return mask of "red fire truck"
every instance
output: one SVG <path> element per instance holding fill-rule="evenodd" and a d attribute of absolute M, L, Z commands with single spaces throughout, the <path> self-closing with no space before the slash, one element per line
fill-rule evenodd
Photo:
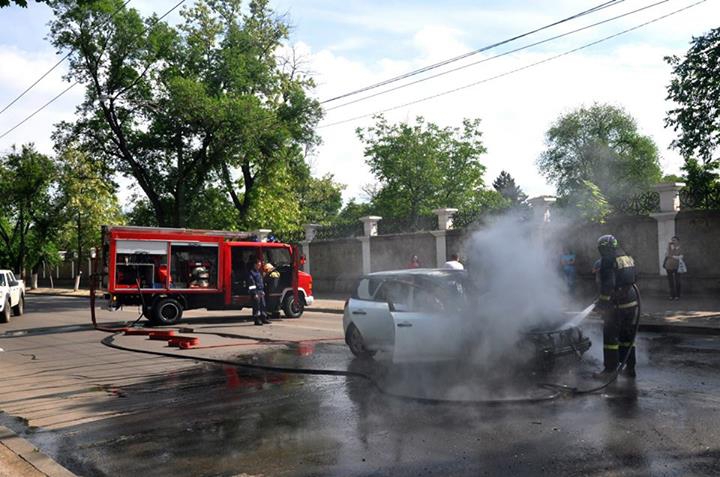
<path fill-rule="evenodd" d="M 297 318 L 302 315 L 304 307 L 313 303 L 312 278 L 309 274 L 299 270 L 301 260 L 297 248 L 287 244 L 257 241 L 253 234 L 240 232 L 121 226 L 102 226 L 103 243 L 101 261 L 103 265 L 102 283 L 111 310 L 126 305 L 142 306 L 144 314 L 153 324 L 168 325 L 179 323 L 184 310 L 203 308 L 210 310 L 229 309 L 237 310 L 253 305 L 248 289 L 248 272 L 257 259 L 275 268 L 280 274 L 270 274 L 267 281 L 266 296 L 268 310 L 277 316 L 282 309 L 286 317 Z"/>

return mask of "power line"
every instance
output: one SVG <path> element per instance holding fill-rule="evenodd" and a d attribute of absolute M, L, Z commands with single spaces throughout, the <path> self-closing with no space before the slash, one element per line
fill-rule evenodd
<path fill-rule="evenodd" d="M 72 49 L 34 82 L 1 110 L 0 109 L 0 114 L 4 113 L 8 109 L 19 100 L 61 64 L 72 54 Z M 132 0 L 127 0 L 109 16 L 102 24 L 97 26 L 91 33 L 95 33 L 100 28 L 104 26 Z"/>
<path fill-rule="evenodd" d="M 334 110 L 392 92 L 461 70 L 524 50 L 550 42 L 582 31 L 646 10 L 671 1 L 672 0 L 662 0 L 657 2 L 617 16 L 594 23 L 580 28 L 539 41 L 506 51 L 496 55 L 444 71 L 397 86 L 353 100 L 325 109 L 325 111 L 330 111 Z"/>
<path fill-rule="evenodd" d="M 682 12 L 706 2 L 707 0 L 700 0 L 700 1 L 638 25 L 573 49 L 521 67 L 487 78 L 452 89 L 389 108 L 371 113 L 365 114 L 324 125 L 317 126 L 319 128 L 325 128 L 350 122 L 399 109 L 457 92 L 463 90 L 531 68 L 571 54 L 628 33 Z"/>
<path fill-rule="evenodd" d="M 58 99 L 81 82 L 75 81 L 63 91 L 46 103 L 37 109 L 35 111 L 8 130 L 3 133 L 0 137 L 2 139 L 31 118 L 48 106 Z M 149 28 L 155 25 L 185 2 L 187 0 L 181 0 L 162 15 L 156 19 L 154 23 L 148 27 L 144 28 L 140 35 L 144 34 Z M 137 80 L 131 85 L 133 87 Z M 128 90 L 126 88 L 123 92 Z M 136 40 L 139 37 L 135 37 Z"/>
<path fill-rule="evenodd" d="M 417 75 L 480 53 L 488 50 L 511 42 L 544 30 L 581 17 L 623 2 L 625 0 L 611 0 L 570 16 L 519 35 L 497 42 L 458 56 L 441 61 L 382 81 L 368 86 L 321 101 L 320 103 L 323 104 L 354 95 Z"/>

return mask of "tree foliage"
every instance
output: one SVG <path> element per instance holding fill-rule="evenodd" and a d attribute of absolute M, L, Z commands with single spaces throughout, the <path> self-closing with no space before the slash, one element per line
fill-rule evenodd
<path fill-rule="evenodd" d="M 465 119 L 461 128 L 441 127 L 418 116 L 414 125 L 404 123 L 390 124 L 380 115 L 373 127 L 357 130 L 358 136 L 365 145 L 366 160 L 378 182 L 377 188 L 371 192 L 374 212 L 387 218 L 406 218 L 416 222 L 421 215 L 431 213 L 432 209 L 440 207 L 470 208 L 476 206 L 483 190 L 483 174 L 485 169 L 478 158 L 487 151 L 480 140 L 479 119 Z"/>
<path fill-rule="evenodd" d="M 74 122 L 61 124 L 55 138 L 61 145 L 78 142 L 84 151 L 102 160 L 115 171 L 135 179 L 145 195 L 159 225 L 185 226 L 192 211 L 203 209 L 206 197 L 223 187 L 236 211 L 240 227 L 253 223 L 268 208 L 269 192 L 285 190 L 285 184 L 272 184 L 272 180 L 283 180 L 282 170 L 298 159 L 304 146 L 317 142 L 313 129 L 321 115 L 318 103 L 306 95 L 313 82 L 291 61 L 285 61 L 278 55 L 289 29 L 271 10 L 267 0 L 253 0 L 243 9 L 240 0 L 199 0 L 181 12 L 184 21 L 174 28 L 154 17 L 142 18 L 135 9 L 124 8 L 110 18 L 122 3 L 118 0 L 100 0 L 83 6 L 69 0 L 54 2 L 55 18 L 51 25 L 51 40 L 59 50 L 69 50 L 69 79 L 88 85 Z M 107 22 L 99 33 L 90 34 L 99 25 Z"/>
<path fill-rule="evenodd" d="M 596 186 L 591 195 L 601 194 L 610 204 L 617 203 L 629 195 L 648 189 L 661 178 L 657 147 L 651 138 L 640 134 L 634 119 L 622 109 L 607 104 L 595 104 L 590 107 L 581 107 L 560 117 L 546 133 L 546 149 L 538 160 L 540 172 L 555 185 L 560 196 L 587 195 L 589 183 Z"/>
<path fill-rule="evenodd" d="M 502 197 L 506 199 L 514 206 L 518 206 L 524 203 L 527 198 L 527 196 L 515 182 L 514 178 L 507 172 L 503 170 L 493 182 L 493 187 Z"/>
<path fill-rule="evenodd" d="M 52 188 L 57 172 L 53 161 L 48 157 L 36 151 L 34 144 L 22 145 L 19 151 L 14 145 L 8 154 L 0 158 L 0 195 L 3 205 L 0 215 L 0 259 L 19 274 L 23 273 L 27 266 L 34 267 L 43 255 L 41 249 L 46 248 L 46 242 L 53 241 L 58 215 L 62 205 Z"/>
<path fill-rule="evenodd" d="M 61 153 L 58 159 L 58 188 L 64 205 L 60 241 L 66 248 L 74 250 L 80 262 L 89 248 L 101 246 L 100 227 L 105 224 L 122 224 L 124 221 L 116 195 L 114 184 L 107 178 L 98 164 L 84 153 L 75 149 L 67 149 Z"/>
<path fill-rule="evenodd" d="M 719 160 L 715 154 L 720 144 L 720 28 L 716 28 L 703 36 L 692 38 L 691 47 L 683 58 L 676 56 L 666 57 L 666 61 L 673 67 L 673 76 L 668 88 L 668 99 L 673 101 L 678 105 L 668 112 L 666 123 L 680 135 L 672 144 L 685 158 L 697 158 L 707 165 Z"/>

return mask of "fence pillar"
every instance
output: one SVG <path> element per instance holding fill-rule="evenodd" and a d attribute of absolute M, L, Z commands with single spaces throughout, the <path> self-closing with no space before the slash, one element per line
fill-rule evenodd
<path fill-rule="evenodd" d="M 436 253 L 436 267 L 439 268 L 443 266 L 447 260 L 447 251 L 446 238 L 447 230 L 438 230 L 430 232 L 435 237 Z"/>
<path fill-rule="evenodd" d="M 432 211 L 438 216 L 438 230 L 448 230 L 453 229 L 453 215 L 459 210 L 455 208 L 440 208 Z"/>
<path fill-rule="evenodd" d="M 528 200 L 528 203 L 531 205 L 533 218 L 536 222 L 545 223 L 550 222 L 551 216 L 551 206 L 556 202 L 557 198 L 553 196 L 539 196 Z"/>
<path fill-rule="evenodd" d="M 442 267 L 447 260 L 447 247 L 446 242 L 447 230 L 453 230 L 453 215 L 459 210 L 454 208 L 440 208 L 432 211 L 438 216 L 438 230 L 431 231 L 431 234 L 435 237 L 436 253 L 436 267 Z"/>
<path fill-rule="evenodd" d="M 666 248 L 671 238 L 676 235 L 676 228 L 675 219 L 680 209 L 679 191 L 686 185 L 683 183 L 666 183 L 656 185 L 655 190 L 660 194 L 660 212 L 649 214 L 657 221 L 658 231 L 658 262 L 660 275 L 667 275 L 666 271 L 663 267 L 663 263 L 665 256 Z"/>
<path fill-rule="evenodd" d="M 361 241 L 362 247 L 362 260 L 363 274 L 367 274 L 371 272 L 371 261 L 370 238 L 378 235 L 377 226 L 378 222 L 383 218 L 379 216 L 366 216 L 359 219 L 363 224 L 364 228 L 364 236 L 357 238 Z"/>
<path fill-rule="evenodd" d="M 304 239 L 300 243 L 302 247 L 304 258 L 305 256 L 304 272 L 311 274 L 311 265 L 310 246 L 310 242 L 313 241 L 317 233 L 317 229 L 321 226 L 318 224 L 304 224 Z"/>
<path fill-rule="evenodd" d="M 258 229 L 253 232 L 256 236 L 257 240 L 260 242 L 266 242 L 268 235 L 273 231 L 270 229 Z"/>

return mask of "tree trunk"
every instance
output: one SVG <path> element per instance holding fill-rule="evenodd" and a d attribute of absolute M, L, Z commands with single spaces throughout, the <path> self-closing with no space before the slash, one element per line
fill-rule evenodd
<path fill-rule="evenodd" d="M 182 228 L 185 227 L 186 222 L 185 205 L 185 199 L 186 189 L 184 184 L 183 179 L 179 179 L 176 186 L 174 223 L 174 226 Z"/>
<path fill-rule="evenodd" d="M 50 284 L 50 288 L 52 289 L 54 288 L 53 273 L 52 267 L 48 267 L 46 263 L 45 265 L 47 270 L 48 268 L 49 272 L 49 275 L 48 273 Z"/>
<path fill-rule="evenodd" d="M 77 263 L 78 277 L 80 276 L 80 272 L 82 269 L 82 240 L 81 225 L 82 225 L 80 212 L 78 212 L 77 221 Z"/>

